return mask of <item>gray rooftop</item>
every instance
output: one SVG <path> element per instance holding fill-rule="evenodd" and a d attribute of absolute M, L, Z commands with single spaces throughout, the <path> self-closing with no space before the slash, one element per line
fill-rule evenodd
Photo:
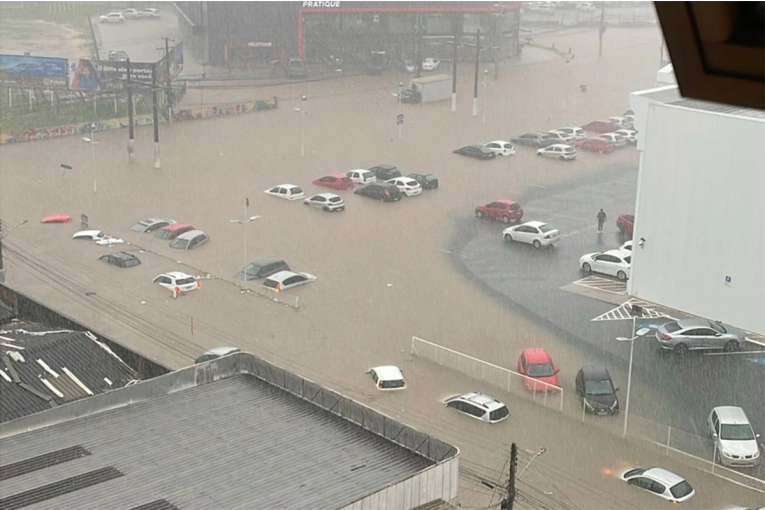
<path fill-rule="evenodd" d="M 159 508 L 340 508 L 415 475 L 445 459 L 457 456 L 457 450 L 302 378 L 272 369 L 277 380 L 268 382 L 239 366 L 242 359 L 258 359 L 248 354 L 239 354 L 190 368 L 0 426 L 0 507 L 47 509 L 74 508 L 82 509 L 131 508 L 161 501 Z M 237 361 L 229 377 L 220 376 L 222 363 Z M 388 431 L 381 435 L 355 422 L 354 418 Z M 298 395 L 304 390 L 314 396 L 314 403 Z M 284 391 L 291 384 L 302 391 Z M 397 442 L 382 437 L 397 435 Z M 402 445 L 409 443 L 418 446 L 410 449 Z"/>
<path fill-rule="evenodd" d="M 761 120 L 765 120 L 765 111 L 758 110 L 704 101 L 693 99 L 682 99 L 668 103 L 673 105 L 693 109 L 714 112 L 724 114 L 751 118 Z"/>

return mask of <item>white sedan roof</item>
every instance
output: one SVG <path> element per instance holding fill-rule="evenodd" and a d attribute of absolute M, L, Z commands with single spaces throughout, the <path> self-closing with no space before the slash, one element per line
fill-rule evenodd
<path fill-rule="evenodd" d="M 644 472 L 642 476 L 646 476 L 660 482 L 669 488 L 683 481 L 683 478 L 671 472 L 661 468 L 649 468 Z"/>
<path fill-rule="evenodd" d="M 540 227 L 546 225 L 546 223 L 545 222 L 537 221 L 529 221 L 522 224 L 523 225 L 539 228 Z"/>
<path fill-rule="evenodd" d="M 548 148 L 557 148 L 566 149 L 573 148 L 573 146 L 566 144 L 554 144 L 547 147 Z"/>
<path fill-rule="evenodd" d="M 280 184 L 275 186 L 274 185 L 271 189 L 270 187 L 269 190 L 274 188 L 275 187 L 280 187 L 284 188 L 289 189 L 299 188 L 299 186 L 291 184 Z"/>
<path fill-rule="evenodd" d="M 280 271 L 268 277 L 267 280 L 275 281 L 281 284 L 285 280 L 293 276 L 301 275 L 306 277 L 309 279 L 315 279 L 314 276 L 307 273 L 299 273 L 291 271 L 283 270 L 285 271 Z"/>
<path fill-rule="evenodd" d="M 388 381 L 397 380 L 403 380 L 404 378 L 402 373 L 400 369 L 396 366 L 380 366 L 372 368 L 375 372 L 380 380 Z"/>
<path fill-rule="evenodd" d="M 399 177 L 393 178 L 387 181 L 391 183 L 396 182 L 400 182 L 409 185 L 420 184 L 414 179 L 409 177 L 403 176 Z"/>
<path fill-rule="evenodd" d="M 311 198 L 318 197 L 322 197 L 328 200 L 332 198 L 338 197 L 339 199 L 339 195 L 332 193 L 320 193 L 312 196 Z"/>
<path fill-rule="evenodd" d="M 174 271 L 166 273 L 159 275 L 160 276 L 167 276 L 177 280 L 177 279 L 192 278 L 194 278 L 192 276 L 182 272 L 178 271 Z"/>

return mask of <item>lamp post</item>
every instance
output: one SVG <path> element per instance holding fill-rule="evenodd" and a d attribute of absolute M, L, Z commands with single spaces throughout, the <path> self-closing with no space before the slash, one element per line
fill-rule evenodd
<path fill-rule="evenodd" d="M 401 99 L 402 89 L 404 84 L 400 81 L 398 84 L 398 112 L 399 116 L 400 116 L 402 112 L 401 107 L 402 104 Z M 402 124 L 398 122 L 397 121 L 398 127 L 398 138 L 401 139 L 402 131 Z"/>
<path fill-rule="evenodd" d="M 95 164 L 95 145 L 98 143 L 95 139 L 95 123 L 92 123 L 90 127 L 90 137 L 83 137 L 82 140 L 87 143 L 91 146 L 91 161 L 92 165 L 93 185 L 93 192 L 97 193 L 96 175 Z"/>
<path fill-rule="evenodd" d="M 245 289 L 249 288 L 248 287 L 248 280 L 246 271 L 247 265 L 248 256 L 247 243 L 247 224 L 262 217 L 257 215 L 251 216 L 244 219 L 231 219 L 229 223 L 235 223 L 243 225 L 244 233 L 244 256 L 243 277 Z M 249 206 L 249 201 L 247 198 L 246 202 L 245 213 L 245 217 Z"/>
<path fill-rule="evenodd" d="M 517 477 L 519 479 L 523 474 L 529 467 L 535 459 L 543 454 L 547 451 L 545 447 L 540 447 L 538 451 L 535 453 L 521 472 Z"/>
<path fill-rule="evenodd" d="M 634 331 L 634 316 L 633 319 L 633 331 L 634 333 L 632 338 L 618 337 L 615 339 L 620 342 L 630 342 L 630 353 L 628 373 L 628 378 L 627 393 L 625 407 L 623 430 L 623 437 L 626 437 L 628 422 L 628 418 L 630 398 L 631 384 L 634 349 L 634 341 L 650 332 L 650 328 L 642 328 L 635 332 Z"/>
<path fill-rule="evenodd" d="M 301 157 L 304 157 L 305 151 L 305 127 L 304 122 L 306 111 L 305 107 L 305 103 L 307 100 L 307 96 L 302 94 L 301 99 L 301 107 L 294 107 L 293 109 L 301 114 Z"/>

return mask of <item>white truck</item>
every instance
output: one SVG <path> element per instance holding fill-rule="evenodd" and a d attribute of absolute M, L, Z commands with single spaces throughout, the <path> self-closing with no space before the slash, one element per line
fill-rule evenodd
<path fill-rule="evenodd" d="M 425 103 L 449 99 L 451 98 L 452 90 L 452 78 L 450 75 L 441 74 L 411 79 L 407 88 L 402 93 L 402 102 L 407 103 Z"/>

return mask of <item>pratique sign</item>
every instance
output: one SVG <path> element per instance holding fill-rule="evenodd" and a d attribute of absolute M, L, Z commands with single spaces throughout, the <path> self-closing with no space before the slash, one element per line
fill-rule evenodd
<path fill-rule="evenodd" d="M 340 1 L 303 1 L 302 4 L 303 8 L 340 8 Z"/>

